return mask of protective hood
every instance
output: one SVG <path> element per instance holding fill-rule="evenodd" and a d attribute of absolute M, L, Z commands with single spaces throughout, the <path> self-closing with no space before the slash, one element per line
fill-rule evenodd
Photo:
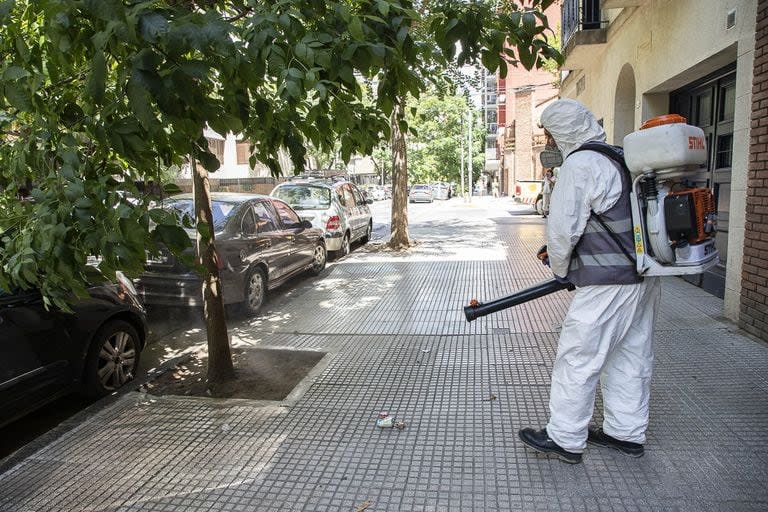
<path fill-rule="evenodd" d="M 560 99 L 546 107 L 542 113 L 540 123 L 553 137 L 564 158 L 587 141 L 596 141 L 605 142 L 606 138 L 604 130 L 598 123 L 593 114 L 580 103 L 571 99 Z"/>

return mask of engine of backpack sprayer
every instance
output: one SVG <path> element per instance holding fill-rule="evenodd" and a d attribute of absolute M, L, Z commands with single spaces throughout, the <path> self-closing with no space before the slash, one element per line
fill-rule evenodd
<path fill-rule="evenodd" d="M 624 157 L 632 182 L 630 197 L 631 202 L 637 271 L 640 276 L 669 276 L 701 273 L 717 264 L 720 258 L 714 242 L 716 213 L 715 201 L 710 189 L 687 186 L 688 181 L 707 161 L 706 139 L 702 129 L 686 124 L 687 119 L 678 115 L 666 115 L 651 119 L 642 125 L 641 129 L 624 137 Z M 481 303 L 474 299 L 463 310 L 468 321 L 542 297 L 563 289 L 574 290 L 570 283 L 551 279 L 537 284 L 508 296 L 486 303 Z"/>
<path fill-rule="evenodd" d="M 624 157 L 632 178 L 631 201 L 635 247 L 638 274 L 646 276 L 669 276 L 701 273 L 718 263 L 719 258 L 714 239 L 716 212 L 714 198 L 710 189 L 691 187 L 686 183 L 707 161 L 706 139 L 702 129 L 686 124 L 686 119 L 678 115 L 667 115 L 654 118 L 643 124 L 641 129 L 624 137 Z"/>

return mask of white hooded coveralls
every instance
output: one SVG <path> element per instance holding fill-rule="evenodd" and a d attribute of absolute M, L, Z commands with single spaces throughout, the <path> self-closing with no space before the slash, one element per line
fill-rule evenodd
<path fill-rule="evenodd" d="M 620 440 L 643 444 L 648 421 L 648 411 L 653 354 L 652 342 L 654 325 L 660 298 L 660 278 L 646 278 L 638 284 L 584 286 L 577 289 L 563 324 L 553 370 L 550 398 L 550 420 L 546 428 L 550 438 L 565 450 L 580 453 L 586 446 L 587 428 L 593 412 L 596 387 L 599 379 L 601 384 L 604 404 L 603 432 Z M 605 141 L 605 133 L 592 114 L 583 105 L 573 100 L 566 99 L 556 101 L 544 110 L 541 117 L 541 125 L 552 135 L 565 160 L 560 169 L 557 186 L 553 191 L 547 228 L 547 247 L 551 268 L 556 275 L 566 278 L 572 252 L 584 232 L 591 213 L 601 214 L 614 206 L 622 193 L 622 184 L 619 167 L 608 157 L 593 151 L 583 151 L 567 156 L 587 141 Z"/>

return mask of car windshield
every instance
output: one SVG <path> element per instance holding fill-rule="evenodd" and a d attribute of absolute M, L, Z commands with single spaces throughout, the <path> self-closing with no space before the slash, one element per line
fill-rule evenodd
<path fill-rule="evenodd" d="M 239 203 L 226 201 L 219 201 L 213 200 L 211 205 L 213 218 L 214 230 L 217 231 L 223 230 L 227 222 L 236 209 Z M 192 199 L 177 199 L 168 203 L 168 206 L 180 212 L 180 213 L 189 215 L 193 219 L 195 219 L 193 203 Z"/>
<path fill-rule="evenodd" d="M 429 186 L 425 185 L 416 185 L 412 188 L 415 190 L 428 190 L 429 188 Z"/>
<path fill-rule="evenodd" d="M 316 209 L 324 210 L 330 207 L 331 201 L 330 189 L 324 187 L 305 185 L 288 185 L 277 188 L 272 195 L 286 202 L 292 207 L 299 210 Z"/>

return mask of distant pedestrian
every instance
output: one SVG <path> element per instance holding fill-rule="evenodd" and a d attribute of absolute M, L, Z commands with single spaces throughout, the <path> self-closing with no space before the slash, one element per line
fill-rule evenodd
<path fill-rule="evenodd" d="M 499 186 L 498 181 L 494 178 L 492 185 L 492 194 L 494 199 L 498 199 L 499 197 Z"/>
<path fill-rule="evenodd" d="M 552 170 L 548 169 L 545 174 L 543 181 L 542 195 L 543 205 L 543 217 L 547 218 L 549 213 L 551 196 L 554 188 L 556 179 L 555 178 Z"/>

